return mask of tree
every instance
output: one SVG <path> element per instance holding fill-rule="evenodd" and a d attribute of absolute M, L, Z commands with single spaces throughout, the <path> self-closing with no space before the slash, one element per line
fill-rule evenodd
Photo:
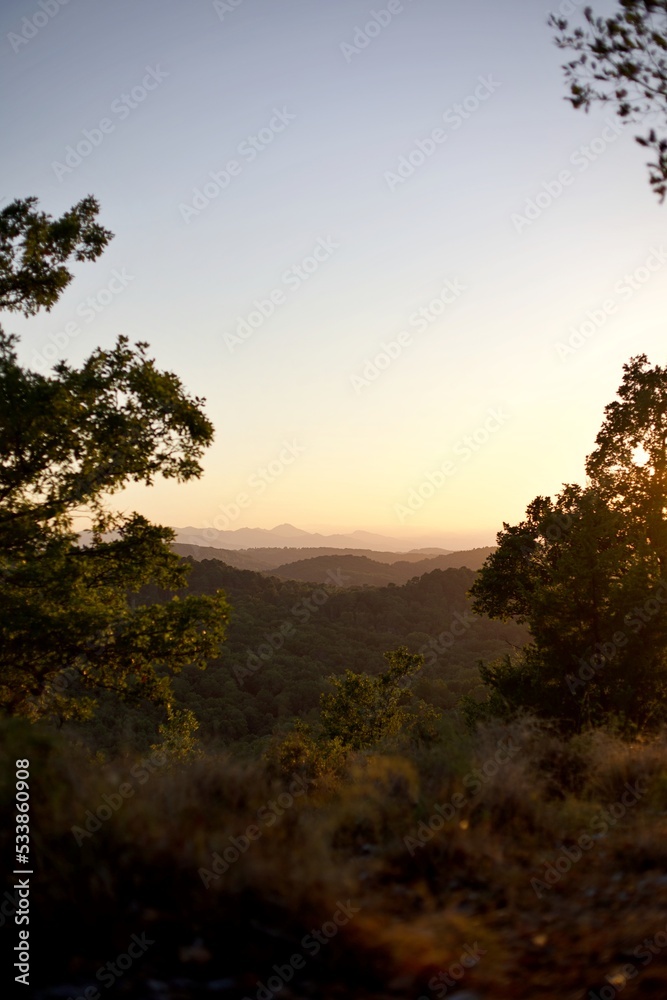
<path fill-rule="evenodd" d="M 663 577 L 666 500 L 664 470 L 667 370 L 649 367 L 643 354 L 626 364 L 618 400 L 607 406 L 596 449 L 587 459 L 588 487 L 566 486 L 555 502 L 540 496 L 527 508 L 526 520 L 515 526 L 505 524 L 498 536 L 498 548 L 486 562 L 471 591 L 476 611 L 504 620 L 515 618 L 527 624 L 533 641 L 519 657 L 481 668 L 482 678 L 492 692 L 490 710 L 508 715 L 524 708 L 544 717 L 558 718 L 565 727 L 575 730 L 614 719 L 628 725 L 646 727 L 667 718 L 667 579 Z"/>
<path fill-rule="evenodd" d="M 71 259 L 78 261 L 94 261 L 101 254 L 114 235 L 95 220 L 100 208 L 97 200 L 90 196 L 81 201 L 57 220 L 46 214 L 35 210 L 38 198 L 17 199 L 0 212 L 0 309 L 23 312 L 27 316 L 36 314 L 40 308 L 51 309 L 74 276 L 67 266 Z"/>
<path fill-rule="evenodd" d="M 559 48 L 575 53 L 577 57 L 563 66 L 571 95 L 568 99 L 574 107 L 588 111 L 594 103 L 611 103 L 622 120 L 634 122 L 653 118 L 658 128 L 651 127 L 646 135 L 636 137 L 637 142 L 653 151 L 656 160 L 648 164 L 650 184 L 662 202 L 667 192 L 667 139 L 663 131 L 667 121 L 667 0 L 619 0 L 619 10 L 611 17 L 596 17 L 589 6 L 584 11 L 587 28 L 578 27 L 571 31 L 567 20 L 556 15 L 550 16 L 549 23 L 557 31 L 556 42 Z"/>
<path fill-rule="evenodd" d="M 321 694 L 319 722 L 312 726 L 297 718 L 287 733 L 277 738 L 268 749 L 265 758 L 270 769 L 286 775 L 299 770 L 314 777 L 341 774 L 351 753 L 387 749 L 402 744 L 434 740 L 439 712 L 415 697 L 409 689 L 412 679 L 422 670 L 424 659 L 420 654 L 412 654 L 404 646 L 383 654 L 389 667 L 377 676 L 347 670 L 344 675 L 326 678 L 334 690 Z"/>
<path fill-rule="evenodd" d="M 21 367 L 15 349 L 16 339 L 0 330 L 0 709 L 14 714 L 63 718 L 92 711 L 95 697 L 105 689 L 127 698 L 157 700 L 172 710 L 169 676 L 188 663 L 202 666 L 217 652 L 224 635 L 227 606 L 222 593 L 149 605 L 135 596 L 149 582 L 174 592 L 185 585 L 187 565 L 171 552 L 172 529 L 151 524 L 139 514 L 113 513 L 108 499 L 130 481 L 151 484 L 157 475 L 184 481 L 201 476 L 200 456 L 213 437 L 213 427 L 202 411 L 204 400 L 189 396 L 176 375 L 158 370 L 142 342 L 132 347 L 123 336 L 111 350 L 96 349 L 79 369 L 61 361 L 48 376 Z M 112 236 L 95 221 L 98 203 L 88 197 L 57 221 L 35 210 L 36 198 L 13 203 L 0 213 L 0 306 L 32 315 L 41 308 L 50 309 L 71 279 L 69 260 L 95 260 Z M 88 519 L 90 535 L 82 545 L 78 525 Z"/>
<path fill-rule="evenodd" d="M 346 749 L 363 750 L 375 747 L 387 740 L 429 734 L 437 716 L 434 710 L 420 701 L 413 703 L 413 696 L 405 684 L 422 669 L 424 657 L 420 654 L 411 654 L 406 647 L 400 647 L 384 654 L 389 667 L 378 676 L 359 674 L 347 670 L 344 675 L 328 678 L 334 690 L 323 695 L 320 702 L 320 715 L 325 737 L 330 740 L 338 739 Z"/>
<path fill-rule="evenodd" d="M 596 449 L 587 459 L 586 470 L 611 507 L 644 527 L 644 539 L 655 553 L 662 575 L 667 569 L 667 369 L 657 366 L 650 368 L 647 355 L 639 355 L 624 366 L 624 378 L 618 393 L 619 397 L 605 408 L 605 420 L 596 440 Z"/>

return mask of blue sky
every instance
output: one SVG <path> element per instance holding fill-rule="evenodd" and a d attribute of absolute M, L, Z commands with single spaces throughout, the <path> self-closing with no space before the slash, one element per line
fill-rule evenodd
<path fill-rule="evenodd" d="M 575 113 L 566 101 L 561 62 L 545 20 L 558 5 L 534 0 L 282 1 L 68 0 L 4 2 L 0 15 L 5 156 L 1 198 L 37 195 L 44 209 L 58 215 L 90 192 L 102 202 L 101 219 L 117 236 L 97 264 L 79 267 L 76 278 L 53 312 L 31 319 L 5 318 L 5 327 L 21 334 L 21 359 L 42 369 L 62 357 L 78 363 L 97 345 L 110 346 L 119 333 L 148 342 L 160 366 L 178 372 L 190 391 L 205 398 L 217 432 L 199 483 L 127 489 L 118 503 L 174 526 L 269 527 L 285 521 L 316 530 L 358 529 L 440 539 L 450 547 L 490 543 L 503 521 L 517 521 L 530 500 L 583 478 L 583 463 L 630 355 L 646 352 L 653 363 L 664 363 L 662 324 L 667 257 L 663 252 L 664 212 L 648 187 L 644 153 L 628 129 L 613 128 L 612 112 Z"/>

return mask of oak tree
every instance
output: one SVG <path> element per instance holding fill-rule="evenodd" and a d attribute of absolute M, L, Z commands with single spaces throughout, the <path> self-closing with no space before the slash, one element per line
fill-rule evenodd
<path fill-rule="evenodd" d="M 79 368 L 61 360 L 49 374 L 33 372 L 19 363 L 15 338 L 0 329 L 0 710 L 34 719 L 46 716 L 62 719 L 91 712 L 100 691 L 111 691 L 125 698 L 160 700 L 172 713 L 170 676 L 188 663 L 204 666 L 224 638 L 227 605 L 222 593 L 173 599 L 164 604 L 148 604 L 136 596 L 149 583 L 174 591 L 184 586 L 188 566 L 169 549 L 175 533 L 136 514 L 115 511 L 110 500 L 130 481 L 151 485 L 157 476 L 185 481 L 201 476 L 200 456 L 213 437 L 213 427 L 203 411 L 204 400 L 190 395 L 175 374 L 159 370 L 143 342 L 133 346 L 122 336 L 111 350 L 96 349 Z M 57 220 L 36 210 L 36 198 L 14 202 L 0 212 L 0 308 L 30 315 L 53 306 L 72 278 L 71 262 L 96 260 L 113 235 L 96 221 L 99 205 L 88 197 Z"/>
<path fill-rule="evenodd" d="M 554 501 L 540 496 L 529 505 L 525 520 L 514 526 L 505 524 L 498 536 L 498 549 L 488 558 L 471 590 L 476 611 L 504 620 L 514 618 L 528 625 L 533 642 L 517 657 L 482 667 L 482 676 L 492 693 L 489 708 L 504 715 L 526 709 L 540 716 L 558 719 L 566 728 L 576 729 L 613 720 L 626 728 L 655 725 L 667 718 L 667 580 L 665 576 L 667 512 L 665 469 L 667 429 L 667 369 L 650 366 L 642 354 L 626 364 L 617 399 L 606 407 L 605 419 L 587 464 L 588 486 L 567 485 Z"/>

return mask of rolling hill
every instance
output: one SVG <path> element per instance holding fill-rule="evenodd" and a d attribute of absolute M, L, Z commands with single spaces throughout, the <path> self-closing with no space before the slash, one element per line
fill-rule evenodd
<path fill-rule="evenodd" d="M 403 553 L 395 552 L 377 552 L 365 549 L 325 547 L 315 548 L 259 548 L 231 550 L 176 542 L 171 546 L 177 554 L 197 560 L 217 559 L 234 568 L 268 572 L 281 578 L 315 582 L 331 582 L 329 571 L 335 572 L 341 565 L 341 559 L 356 560 L 345 564 L 352 578 L 346 586 L 383 585 L 391 582 L 403 583 L 415 576 L 437 569 L 466 567 L 477 571 L 494 548 L 488 547 L 427 557 L 424 551 Z"/>
<path fill-rule="evenodd" d="M 398 560 L 388 564 L 355 554 L 328 555 L 297 560 L 271 569 L 271 575 L 284 580 L 290 579 L 313 583 L 324 583 L 341 580 L 339 584 L 346 587 L 359 586 L 385 586 L 389 584 L 402 585 L 414 578 L 436 570 L 467 568 L 475 571 L 479 570 L 487 557 L 495 549 L 487 547 L 412 561 Z"/>

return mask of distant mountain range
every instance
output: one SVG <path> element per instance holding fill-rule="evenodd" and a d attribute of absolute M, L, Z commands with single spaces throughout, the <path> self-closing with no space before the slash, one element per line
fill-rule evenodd
<path fill-rule="evenodd" d="M 425 558 L 423 553 L 374 552 L 370 550 L 323 548 L 270 548 L 243 550 L 228 550 L 175 543 L 171 546 L 180 556 L 190 556 L 197 561 L 216 559 L 231 567 L 261 572 L 281 579 L 315 583 L 331 583 L 346 587 L 359 586 L 385 586 L 391 583 L 401 585 L 413 578 L 437 570 L 467 568 L 477 572 L 494 548 L 486 547 L 438 555 Z"/>
<path fill-rule="evenodd" d="M 418 552 L 422 554 L 447 554 L 453 550 L 434 546 L 438 539 L 426 538 L 420 540 L 427 548 L 415 548 L 413 543 L 407 540 L 360 530 L 347 534 L 337 534 L 327 535 L 305 531 L 290 524 L 281 524 L 271 529 L 251 528 L 241 528 L 234 530 L 201 529 L 189 526 L 175 529 L 178 543 L 233 550 L 255 548 L 327 548 L 377 551 L 406 552 Z"/>

